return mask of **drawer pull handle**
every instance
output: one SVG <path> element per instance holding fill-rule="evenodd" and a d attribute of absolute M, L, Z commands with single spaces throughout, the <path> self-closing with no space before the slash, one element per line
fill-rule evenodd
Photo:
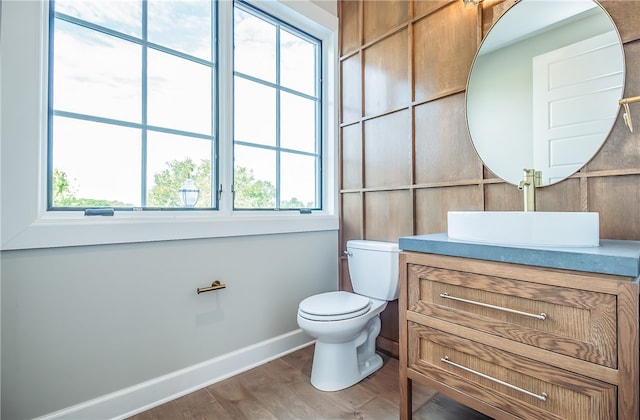
<path fill-rule="evenodd" d="M 545 320 L 547 317 L 546 313 L 534 314 L 525 312 L 503 307 L 493 305 L 489 304 L 461 298 L 452 296 L 445 292 L 440 294 L 440 297 L 453 300 L 467 303 L 484 307 L 498 310 L 506 312 L 534 318 L 541 320 Z"/>
<path fill-rule="evenodd" d="M 440 360 L 445 363 L 449 364 L 465 371 L 476 375 L 507 387 L 514 390 L 518 391 L 542 401 L 546 401 L 549 396 L 545 393 L 537 394 L 516 386 L 500 380 L 491 376 L 487 375 L 464 366 L 453 362 L 449 360 L 448 356 L 443 356 Z"/>

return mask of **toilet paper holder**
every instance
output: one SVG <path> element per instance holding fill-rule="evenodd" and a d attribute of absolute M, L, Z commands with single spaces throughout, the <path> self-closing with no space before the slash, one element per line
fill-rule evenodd
<path fill-rule="evenodd" d="M 210 286 L 205 287 L 197 288 L 197 294 L 201 294 L 202 293 L 216 290 L 226 288 L 226 285 L 221 283 L 219 280 L 215 280 Z"/>

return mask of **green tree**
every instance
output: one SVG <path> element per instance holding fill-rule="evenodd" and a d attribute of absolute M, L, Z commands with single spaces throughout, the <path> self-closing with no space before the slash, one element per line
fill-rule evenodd
<path fill-rule="evenodd" d="M 256 180 L 252 170 L 242 167 L 236 167 L 234 170 L 234 207 L 242 209 L 251 208 L 276 208 L 275 204 L 276 190 L 274 185 L 270 181 Z"/>
<path fill-rule="evenodd" d="M 174 160 L 167 163 L 167 168 L 154 176 L 155 186 L 149 191 L 147 206 L 152 207 L 162 207 L 166 208 L 183 206 L 178 191 L 187 178 L 193 179 L 196 186 L 200 191 L 199 199 L 195 207 L 202 208 L 207 208 L 211 206 L 211 164 L 209 160 L 201 160 L 199 164 L 195 164 L 189 157 L 185 160 L 181 161 Z"/>
<path fill-rule="evenodd" d="M 154 175 L 155 186 L 150 191 L 148 202 L 149 207 L 182 207 L 178 191 L 185 180 L 189 177 L 194 180 L 195 185 L 200 191 L 200 197 L 195 207 L 205 208 L 211 206 L 211 165 L 209 160 L 202 160 L 197 166 L 190 158 L 180 161 L 175 160 L 168 163 L 166 169 Z M 239 208 L 275 208 L 275 187 L 269 181 L 256 180 L 252 170 L 242 167 L 236 167 L 234 177 L 235 200 L 234 207 Z"/>
<path fill-rule="evenodd" d="M 291 208 L 295 209 L 302 208 L 308 208 L 313 207 L 313 203 L 308 203 L 305 205 L 302 201 L 295 197 L 292 197 L 291 200 L 281 200 L 281 208 Z"/>
<path fill-rule="evenodd" d="M 76 197 L 77 190 L 72 185 L 66 173 L 58 169 L 54 169 L 52 181 L 52 203 L 54 207 L 78 207 L 82 208 L 89 207 L 132 207 L 132 204 L 129 204 L 114 200 L 108 200 L 88 198 L 80 198 Z"/>
<path fill-rule="evenodd" d="M 211 206 L 211 161 L 203 160 L 197 165 L 191 158 L 180 161 L 174 160 L 167 163 L 167 168 L 158 173 L 154 174 L 154 185 L 149 192 L 147 206 L 162 208 L 181 208 L 182 204 L 178 191 L 186 179 L 190 176 L 200 191 L 200 195 L 196 207 L 201 208 L 207 208 Z M 252 170 L 242 167 L 236 167 L 234 171 L 234 207 L 242 209 L 265 208 L 275 208 L 276 188 L 270 181 L 256 180 Z M 57 207 L 133 207 L 134 205 L 116 201 L 88 198 L 76 198 L 76 190 L 64 171 L 54 169 L 52 183 L 53 205 Z M 304 203 L 293 197 L 290 201 L 283 201 L 282 208 L 305 208 Z"/>
<path fill-rule="evenodd" d="M 71 186 L 66 173 L 58 169 L 54 169 L 53 173 L 52 184 L 53 206 L 67 206 L 75 200 L 75 195 L 73 190 L 72 192 Z"/>

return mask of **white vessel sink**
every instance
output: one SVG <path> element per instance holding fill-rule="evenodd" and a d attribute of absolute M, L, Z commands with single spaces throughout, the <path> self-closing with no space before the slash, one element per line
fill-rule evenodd
<path fill-rule="evenodd" d="M 448 236 L 452 239 L 487 244 L 497 244 L 515 246 L 576 247 L 594 247 L 599 246 L 599 217 L 597 212 L 520 212 L 498 211 L 449 211 L 448 216 Z"/>

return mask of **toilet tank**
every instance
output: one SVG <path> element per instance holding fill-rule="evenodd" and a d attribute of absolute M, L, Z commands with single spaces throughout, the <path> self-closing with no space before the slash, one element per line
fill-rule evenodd
<path fill-rule="evenodd" d="M 398 280 L 399 272 L 399 249 L 397 243 L 365 240 L 352 240 L 347 242 L 348 268 L 354 292 L 358 294 L 377 299 L 390 301 L 398 298 L 399 286 Z"/>

